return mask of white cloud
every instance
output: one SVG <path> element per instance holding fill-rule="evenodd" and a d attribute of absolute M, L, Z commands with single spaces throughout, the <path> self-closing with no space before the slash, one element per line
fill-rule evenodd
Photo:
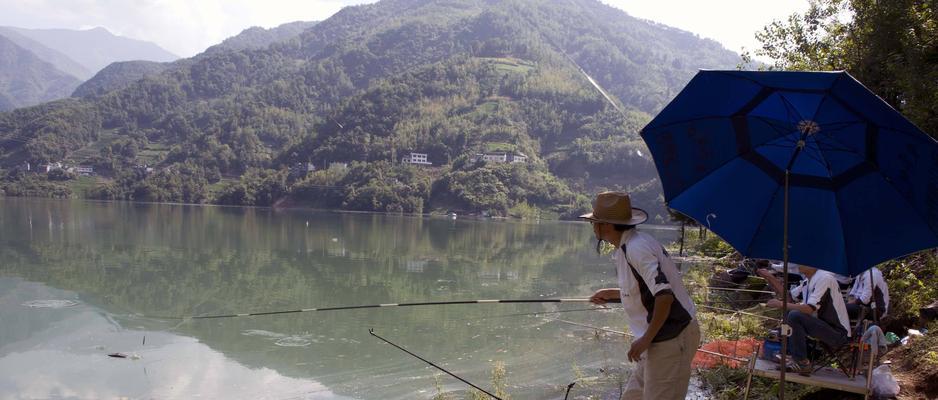
<path fill-rule="evenodd" d="M 748 50 L 753 50 L 759 47 L 759 42 L 754 38 L 755 33 L 774 20 L 783 20 L 795 12 L 804 12 L 808 6 L 808 0 L 657 0 L 653 1 L 643 0 L 601 0 L 605 3 L 625 11 L 633 16 L 658 22 L 695 33 L 703 37 L 714 39 L 730 50 L 738 52 L 744 47 Z"/>
<path fill-rule="evenodd" d="M 287 22 L 321 20 L 326 19 L 344 6 L 372 2 L 367 0 L 132 0 L 0 0 L 0 25 L 15 26 L 29 28 L 53 28 L 84 29 L 101 26 L 118 35 L 154 42 L 180 56 L 186 57 L 191 56 L 251 26 L 273 27 Z"/>

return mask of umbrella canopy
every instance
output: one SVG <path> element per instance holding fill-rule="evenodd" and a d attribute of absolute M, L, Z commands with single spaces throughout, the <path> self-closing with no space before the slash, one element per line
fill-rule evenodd
<path fill-rule="evenodd" d="M 700 71 L 680 94 L 643 129 L 642 135 L 653 156 L 668 205 L 704 224 L 747 257 L 783 259 L 782 244 L 786 170 L 789 170 L 789 260 L 846 275 L 855 275 L 874 265 L 915 251 L 938 246 L 938 144 L 846 72 Z"/>

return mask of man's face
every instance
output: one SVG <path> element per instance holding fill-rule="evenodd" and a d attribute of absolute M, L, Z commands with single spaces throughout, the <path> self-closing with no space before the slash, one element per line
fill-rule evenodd
<path fill-rule="evenodd" d="M 600 223 L 595 221 L 591 221 L 591 223 L 594 233 L 596 239 L 601 239 L 601 232 Z"/>

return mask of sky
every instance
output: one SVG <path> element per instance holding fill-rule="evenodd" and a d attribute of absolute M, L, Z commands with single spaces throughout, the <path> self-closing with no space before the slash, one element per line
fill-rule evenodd
<path fill-rule="evenodd" d="M 374 2 L 374 0 L 0 0 L 0 25 L 28 28 L 52 28 L 85 29 L 103 27 L 119 35 L 153 42 L 181 57 L 190 57 L 251 26 L 272 27 L 291 21 L 322 21 L 345 6 Z M 794 12 L 803 12 L 807 7 L 808 0 L 601 0 L 605 3 L 621 9 L 634 16 L 679 28 L 716 40 L 732 51 L 740 52 L 743 47 L 750 50 L 759 47 L 753 33 L 775 19 L 783 19 Z"/>

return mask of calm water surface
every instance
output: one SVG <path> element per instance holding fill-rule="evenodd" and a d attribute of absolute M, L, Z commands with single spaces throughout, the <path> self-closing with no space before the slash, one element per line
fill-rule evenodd
<path fill-rule="evenodd" d="M 615 271 L 609 259 L 595 255 L 588 224 L 553 222 L 534 223 L 231 208 L 15 199 L 0 199 L 0 398 L 25 398 L 390 399 L 428 399 L 437 393 L 437 381 L 447 390 L 463 390 L 465 385 L 437 371 L 368 335 L 368 328 L 484 387 L 489 387 L 493 362 L 504 362 L 513 399 L 563 398 L 565 386 L 579 376 L 625 369 L 626 340 L 562 322 L 555 318 L 618 329 L 626 325 L 620 311 L 580 311 L 535 315 L 512 315 L 588 308 L 586 304 L 472 305 L 372 309 L 179 322 L 159 316 L 206 315 L 362 304 L 501 298 L 584 297 L 597 288 L 615 285 Z M 674 239 L 676 231 L 647 230 L 664 241 Z M 616 382 L 603 382 L 590 390 L 616 392 Z M 108 357 L 120 352 L 128 358 Z"/>

